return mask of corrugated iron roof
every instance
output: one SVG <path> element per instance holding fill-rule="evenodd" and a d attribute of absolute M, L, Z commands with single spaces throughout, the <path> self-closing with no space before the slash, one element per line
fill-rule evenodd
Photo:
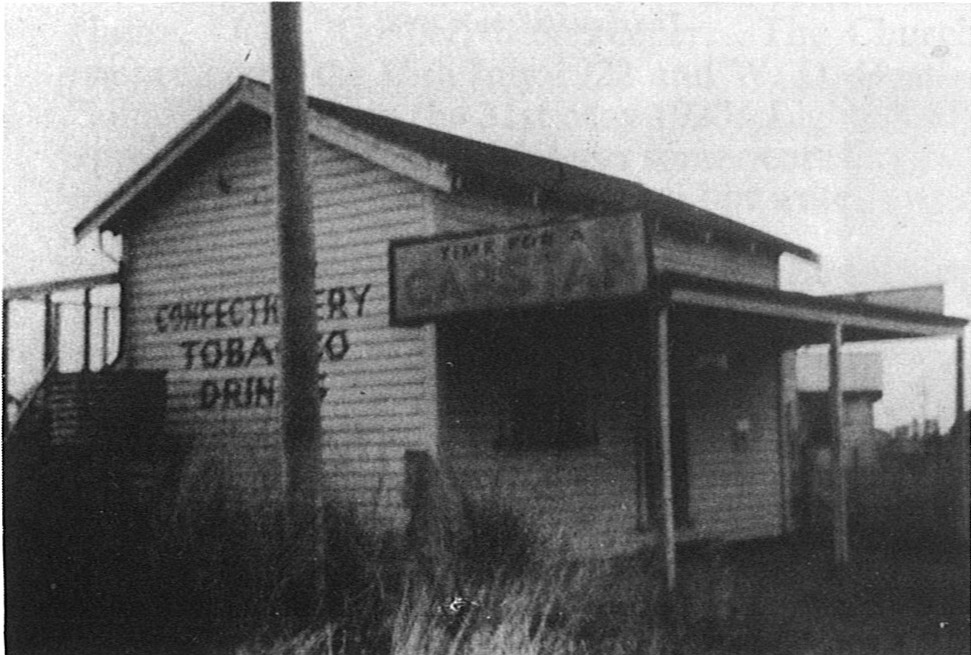
<path fill-rule="evenodd" d="M 704 233 L 713 232 L 761 244 L 781 253 L 786 252 L 811 261 L 818 261 L 818 255 L 806 248 L 725 217 L 651 190 L 635 182 L 539 156 L 485 143 L 314 97 L 308 97 L 308 108 L 320 116 L 335 120 L 350 129 L 418 154 L 428 160 L 444 164 L 454 176 L 485 174 L 502 177 L 537 188 L 564 191 L 619 209 L 639 209 L 666 220 L 678 222 Z M 238 81 L 113 193 L 79 222 L 75 229 L 77 239 L 96 229 L 104 229 L 130 200 L 160 175 L 160 169 L 174 165 L 183 152 L 228 115 L 237 105 L 245 104 L 265 112 L 267 103 L 254 101 L 253 94 L 270 94 L 270 85 L 241 76 Z"/>

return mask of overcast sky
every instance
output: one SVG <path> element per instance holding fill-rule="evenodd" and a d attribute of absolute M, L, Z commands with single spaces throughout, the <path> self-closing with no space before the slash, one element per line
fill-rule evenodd
<path fill-rule="evenodd" d="M 309 94 L 621 176 L 814 249 L 822 256 L 822 267 L 787 265 L 785 283 L 790 288 L 818 293 L 944 283 L 948 314 L 971 316 L 971 6 L 965 4 L 819 5 L 807 4 L 315 4 L 304 5 L 304 42 Z M 3 193 L 4 285 L 112 270 L 93 242 L 74 245 L 71 227 L 242 74 L 269 82 L 268 6 L 264 3 L 210 4 L 5 4 L 4 11 Z M 906 420 L 914 411 L 914 393 L 922 397 L 920 410 L 944 416 L 953 409 L 953 360 L 953 345 L 943 344 L 930 359 L 923 354 L 894 365 L 887 393 L 911 403 L 881 410 L 884 425 Z"/>

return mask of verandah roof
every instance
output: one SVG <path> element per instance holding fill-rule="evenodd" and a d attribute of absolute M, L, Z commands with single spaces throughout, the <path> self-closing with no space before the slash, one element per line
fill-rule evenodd
<path fill-rule="evenodd" d="M 828 327 L 838 323 L 843 326 L 845 341 L 857 341 L 942 336 L 960 336 L 968 322 L 964 319 L 923 311 L 913 311 L 831 296 L 824 297 L 674 273 L 662 273 L 657 281 L 661 292 L 676 306 L 695 307 L 770 318 L 790 326 L 786 333 L 787 347 L 828 342 Z"/>

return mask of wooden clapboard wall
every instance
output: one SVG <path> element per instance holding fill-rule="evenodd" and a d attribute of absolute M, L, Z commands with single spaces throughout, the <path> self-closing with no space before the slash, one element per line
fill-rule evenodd
<path fill-rule="evenodd" d="M 548 534 L 562 536 L 577 553 L 606 555 L 654 541 L 654 535 L 637 533 L 637 465 L 642 440 L 651 439 L 651 427 L 645 416 L 645 377 L 639 369 L 646 346 L 638 322 L 623 312 L 602 312 L 585 325 L 583 317 L 563 315 L 559 334 L 531 332 L 528 321 L 498 318 L 444 322 L 440 327 L 442 447 L 447 463 L 465 491 L 474 496 L 508 504 L 535 520 Z M 784 530 L 785 503 L 779 413 L 779 354 L 742 347 L 730 354 L 725 370 L 679 355 L 672 387 L 685 416 L 672 435 L 682 459 L 674 463 L 687 477 L 687 485 L 675 491 L 687 494 L 687 517 L 679 517 L 678 539 L 741 539 L 779 535 Z M 509 397 L 526 379 L 552 391 L 559 383 L 544 378 L 546 370 L 574 377 L 582 388 L 590 423 L 597 436 L 596 446 L 576 450 L 508 453 L 496 448 L 496 441 L 509 427 Z M 738 421 L 744 419 L 749 432 L 743 437 L 731 434 Z"/>
<path fill-rule="evenodd" d="M 559 534 L 576 552 L 610 554 L 653 541 L 655 535 L 638 533 L 636 464 L 642 442 L 650 438 L 652 428 L 646 417 L 647 377 L 642 370 L 649 346 L 642 314 L 630 311 L 636 303 L 627 300 L 616 307 L 565 313 L 549 335 L 523 333 L 531 323 L 489 315 L 469 323 L 445 320 L 440 327 L 442 449 L 455 475 L 469 493 L 509 504 L 532 518 L 550 534 Z M 674 331 L 675 347 L 682 350 L 673 374 L 685 416 L 674 437 L 680 460 L 674 464 L 687 481 L 675 491 L 687 494 L 687 516 L 679 518 L 678 539 L 759 537 L 780 534 L 784 507 L 779 420 L 779 354 L 748 341 L 733 343 L 731 326 L 714 335 L 690 327 Z M 520 378 L 562 369 L 565 360 L 571 374 L 583 381 L 592 423 L 598 435 L 596 447 L 563 452 L 502 453 L 493 446 L 498 435 L 509 429 L 509 407 L 504 392 Z M 748 284 L 776 286 L 778 278 L 777 257 L 764 251 L 663 228 L 654 235 L 657 268 Z M 533 224 L 564 217 L 548 210 L 506 206 L 480 199 L 435 197 L 437 230 L 452 232 Z M 740 363 L 733 355 L 731 373 L 717 374 L 695 369 L 691 354 L 709 349 L 714 339 L 736 352 L 752 349 Z M 545 360 L 505 354 L 505 347 L 530 342 L 547 353 Z M 729 438 L 735 420 L 747 418 L 752 433 L 744 445 Z M 642 510 L 643 523 L 655 521 Z M 537 310 L 553 316 L 554 309 Z"/>
<path fill-rule="evenodd" d="M 778 397 L 778 359 L 770 353 L 753 361 L 732 364 L 727 374 L 695 373 L 695 393 L 688 395 L 688 426 L 691 469 L 690 476 L 692 528 L 698 537 L 741 539 L 779 535 L 782 530 L 782 485 L 779 448 Z M 749 434 L 733 434 L 737 420 L 748 420 Z"/>
<path fill-rule="evenodd" d="M 552 311 L 517 317 L 490 316 L 462 321 L 443 321 L 439 327 L 439 343 L 442 449 L 447 467 L 465 493 L 484 502 L 503 504 L 520 512 L 551 538 L 560 539 L 576 553 L 603 555 L 626 550 L 644 541 L 645 535 L 637 532 L 636 497 L 637 438 L 644 438 L 643 376 L 639 376 L 635 364 L 638 340 L 636 324 L 605 309 L 588 315 L 572 313 L 557 316 Z M 512 428 L 512 406 L 525 388 L 554 396 L 562 387 L 571 389 L 592 437 L 590 444 L 578 448 L 511 451 L 499 447 L 502 439 Z"/>
<path fill-rule="evenodd" d="M 636 324 L 616 315 L 627 310 L 622 304 L 613 307 L 565 313 L 548 307 L 517 316 L 499 312 L 469 319 L 442 320 L 438 327 L 441 429 L 441 449 L 447 469 L 465 494 L 488 503 L 500 503 L 519 512 L 549 537 L 567 545 L 574 553 L 599 555 L 623 551 L 645 539 L 636 532 L 636 443 L 643 414 L 641 381 L 632 365 L 631 353 L 639 350 Z M 568 376 L 579 389 L 589 427 L 595 434 L 596 445 L 572 450 L 505 452 L 495 445 L 510 428 L 510 412 L 518 389 L 528 385 L 552 393 Z M 510 205 L 480 197 L 435 195 L 436 226 L 439 233 L 508 228 L 572 217 L 563 211 Z"/>
<path fill-rule="evenodd" d="M 168 195 L 159 198 L 125 233 L 127 268 L 126 303 L 132 310 L 126 329 L 128 365 L 168 371 L 167 437 L 192 443 L 197 465 L 208 458 L 224 466 L 232 483 L 242 490 L 262 490 L 266 494 L 279 494 L 283 468 L 279 429 L 280 391 L 277 344 L 279 331 L 278 256 L 275 216 L 275 184 L 269 119 L 245 123 L 225 148 L 201 160 Z M 391 328 L 388 321 L 387 240 L 429 232 L 428 192 L 418 184 L 326 143 L 312 142 L 312 184 L 316 225 L 318 313 L 325 355 L 321 362 L 326 482 L 343 497 L 353 499 L 364 516 L 399 525 L 404 519 L 400 497 L 404 448 L 434 448 L 434 375 L 430 366 L 431 328 Z"/>
<path fill-rule="evenodd" d="M 467 356 L 462 343 L 436 348 L 436 327 L 401 328 L 388 325 L 388 241 L 397 238 L 519 225 L 575 217 L 569 211 L 516 207 L 467 195 L 448 197 L 339 148 L 318 141 L 313 144 L 312 181 L 318 252 L 317 291 L 324 357 L 321 363 L 326 484 L 381 524 L 401 527 L 406 517 L 401 502 L 404 449 L 444 450 L 464 483 L 484 494 L 500 475 L 506 495 L 551 526 L 568 529 L 578 550 L 612 548 L 635 539 L 635 457 L 645 433 L 643 389 L 629 353 L 645 351 L 636 323 L 601 312 L 585 324 L 600 335 L 573 364 L 589 398 L 590 423 L 598 433 L 597 447 L 564 454 L 501 455 L 483 446 L 487 435 L 502 429 L 505 409 L 482 400 L 507 377 L 451 378 L 439 360 L 446 356 Z M 126 364 L 135 368 L 168 370 L 166 438 L 192 445 L 194 471 L 208 471 L 215 462 L 243 499 L 280 495 L 283 466 L 279 430 L 278 332 L 279 316 L 274 174 L 269 120 L 249 117 L 215 147 L 190 160 L 125 228 Z M 774 533 L 779 520 L 770 507 L 779 505 L 777 439 L 769 434 L 739 466 L 726 464 L 722 445 L 700 424 L 691 437 L 691 510 L 698 530 L 739 537 Z M 655 251 L 658 268 L 768 286 L 777 284 L 776 255 L 662 229 L 656 235 Z M 723 389 L 725 407 L 699 414 L 723 419 L 710 433 L 721 434 L 736 402 L 776 398 L 777 372 L 766 360 L 743 386 Z M 762 433 L 768 434 L 776 417 L 770 409 L 753 413 Z M 438 439 L 439 401 L 447 431 Z M 438 397 L 438 376 L 450 386 Z M 563 346 L 577 349 L 566 335 Z"/>
<path fill-rule="evenodd" d="M 778 535 L 783 531 L 785 502 L 782 465 L 785 446 L 781 435 L 780 406 L 784 390 L 781 386 L 782 370 L 782 351 L 772 344 L 773 335 L 760 328 L 757 321 L 747 321 L 727 314 L 713 315 L 677 308 L 672 314 L 672 393 L 681 399 L 684 415 L 683 431 L 688 437 L 691 534 L 697 538 L 743 539 Z"/>

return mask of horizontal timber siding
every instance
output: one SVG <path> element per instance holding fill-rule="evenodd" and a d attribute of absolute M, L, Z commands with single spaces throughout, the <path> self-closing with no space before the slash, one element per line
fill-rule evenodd
<path fill-rule="evenodd" d="M 637 439 L 645 439 L 641 380 L 632 361 L 643 342 L 636 335 L 636 326 L 626 317 L 599 313 L 587 319 L 575 316 L 560 319 L 484 320 L 478 325 L 460 322 L 440 324 L 442 446 L 447 466 L 463 491 L 475 497 L 514 508 L 552 538 L 560 540 L 577 554 L 602 555 L 624 551 L 645 542 L 647 535 L 636 532 L 636 483 Z M 549 449 L 508 452 L 497 447 L 497 440 L 511 428 L 510 407 L 524 386 L 553 394 L 566 383 L 577 386 L 587 420 L 596 437 L 595 444 L 575 449 Z"/>
<path fill-rule="evenodd" d="M 780 535 L 783 527 L 783 507 L 779 433 L 779 355 L 753 349 L 729 357 L 726 368 L 688 366 L 682 369 L 680 389 L 684 399 L 690 458 L 690 513 L 693 531 L 702 538 L 740 539 Z M 747 433 L 735 432 L 741 423 L 748 428 Z"/>
<path fill-rule="evenodd" d="M 167 370 L 168 389 L 167 438 L 192 443 L 195 463 L 219 457 L 239 488 L 260 490 L 274 497 L 279 494 L 283 464 L 280 434 L 278 255 L 272 147 L 268 123 L 264 132 L 247 135 L 187 176 L 188 181 L 141 219 L 125 238 L 128 261 L 126 293 L 131 310 L 127 326 L 128 362 L 136 368 Z M 401 499 L 404 449 L 434 449 L 433 383 L 427 362 L 430 341 L 427 328 L 391 328 L 388 321 L 387 251 L 389 239 L 424 234 L 429 227 L 427 192 L 417 184 L 334 147 L 314 141 L 311 174 L 315 220 L 319 325 L 325 350 L 322 362 L 324 461 L 327 486 L 384 527 L 400 527 L 404 517 Z"/>
<path fill-rule="evenodd" d="M 439 357 L 441 361 L 442 441 L 447 463 L 465 492 L 514 507 L 579 553 L 605 555 L 658 541 L 657 533 L 638 533 L 636 464 L 642 443 L 654 433 L 645 413 L 650 387 L 645 371 L 649 335 L 643 312 L 621 307 L 594 309 L 587 307 L 567 312 L 537 311 L 513 318 L 496 315 L 440 323 Z M 678 539 L 744 539 L 778 535 L 782 529 L 782 486 L 779 443 L 779 358 L 753 334 L 737 335 L 731 324 L 719 325 L 715 337 L 680 319 L 671 332 L 671 379 L 676 507 L 686 507 L 686 516 L 679 516 Z M 551 394 L 570 384 L 579 386 L 589 422 L 597 437 L 595 445 L 571 450 L 539 450 L 510 453 L 496 446 L 514 421 L 510 410 L 521 388 L 537 388 Z M 698 363 L 711 360 L 712 351 L 728 353 L 725 370 Z M 731 435 L 739 421 L 748 428 L 744 439 Z M 640 515 L 657 529 L 659 516 Z M 660 482 L 653 476 L 646 484 L 657 490 Z M 659 475 L 659 464 L 655 459 L 651 475 Z"/>

